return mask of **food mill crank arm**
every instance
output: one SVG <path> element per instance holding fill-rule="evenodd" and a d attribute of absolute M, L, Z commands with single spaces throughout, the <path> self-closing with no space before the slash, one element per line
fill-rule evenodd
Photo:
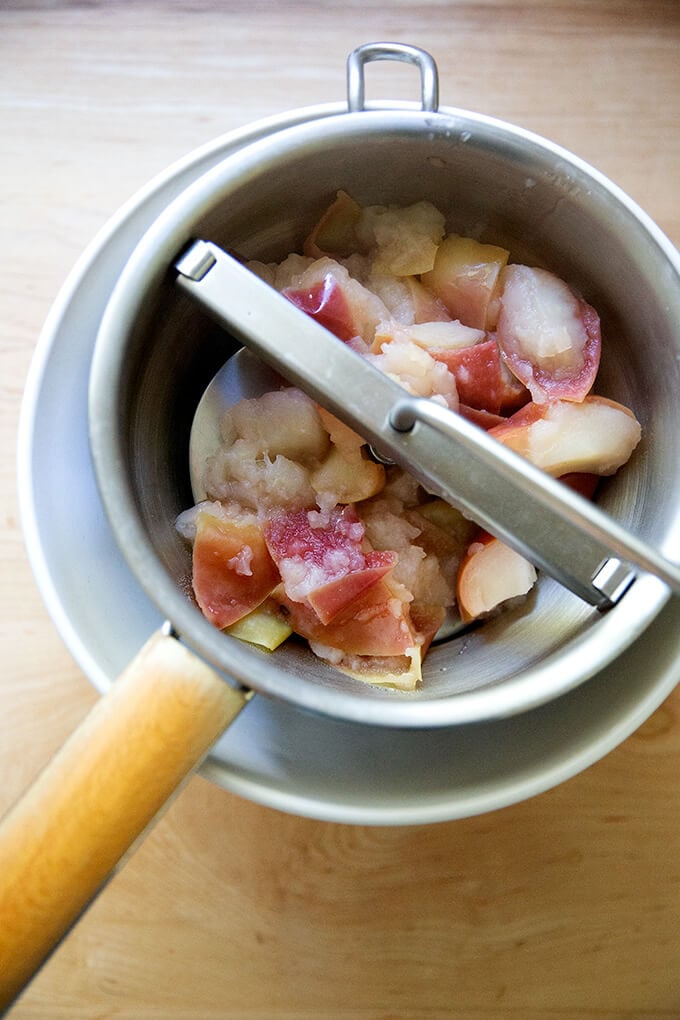
<path fill-rule="evenodd" d="M 428 399 L 408 396 L 403 388 L 365 360 L 212 242 L 197 241 L 176 261 L 177 284 L 227 330 L 285 377 L 363 436 L 381 453 L 407 469 L 429 491 L 452 503 L 590 604 L 605 608 L 617 602 L 635 578 L 634 567 L 657 576 L 680 595 L 680 568 L 619 525 L 601 510 L 462 417 Z"/>

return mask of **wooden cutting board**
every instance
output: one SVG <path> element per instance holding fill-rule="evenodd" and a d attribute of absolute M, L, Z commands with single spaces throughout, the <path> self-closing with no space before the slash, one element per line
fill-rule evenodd
<path fill-rule="evenodd" d="M 230 795 L 202 778 L 193 779 L 120 874 L 106 888 L 11 1011 L 12 1020 L 215 1020 L 461 1018 L 468 1020 L 647 1017 L 665 1020 L 680 1017 L 680 693 L 675 692 L 631 738 L 588 772 L 529 802 L 469 821 L 403 828 L 348 826 L 290 817 Z M 525 0 L 378 4 L 372 0 L 274 2 L 18 2 L 0 4 L 0 122 L 2 143 L 0 318 L 0 551 L 0 812 L 11 803 L 97 698 L 71 659 L 37 593 L 21 538 L 15 491 L 15 440 L 22 388 L 41 325 L 67 271 L 96 231 L 133 192 L 172 161 L 219 134 L 278 111 L 344 97 L 344 57 L 356 44 L 381 38 L 410 42 L 432 51 L 440 68 L 442 101 L 502 117 L 553 138 L 596 165 L 636 198 L 677 244 L 680 240 L 680 59 L 680 6 L 673 0 Z M 411 95 L 412 69 L 376 65 L 370 80 L 376 95 Z"/>

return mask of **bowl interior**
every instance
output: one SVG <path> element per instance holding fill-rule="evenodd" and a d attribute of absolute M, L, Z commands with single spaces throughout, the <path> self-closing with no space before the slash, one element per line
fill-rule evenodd
<path fill-rule="evenodd" d="M 598 174 L 561 150 L 510 126 L 462 112 L 445 110 L 435 115 L 404 111 L 365 112 L 301 124 L 266 138 L 231 156 L 182 194 L 154 225 L 127 266 L 102 324 L 93 367 L 93 449 L 100 486 L 119 541 L 147 590 L 176 621 L 187 639 L 228 673 L 306 706 L 350 718 L 393 725 L 447 724 L 510 714 L 551 699 L 586 679 L 613 658 L 647 626 L 668 596 L 657 581 L 641 576 L 615 608 L 602 615 L 543 576 L 527 602 L 472 631 L 434 647 L 427 657 L 421 690 L 407 695 L 359 684 L 326 667 L 294 640 L 270 655 L 214 632 L 190 602 L 190 552 L 173 527 L 177 513 L 191 505 L 188 444 L 194 409 L 211 378 L 238 346 L 176 290 L 169 267 L 186 243 L 201 236 L 243 256 L 272 262 L 301 247 L 302 240 L 340 188 L 363 204 L 406 204 L 427 198 L 446 213 L 449 229 L 508 247 L 513 261 L 545 266 L 563 278 L 601 313 L 604 351 L 596 390 L 631 407 L 642 424 L 643 441 L 620 475 L 602 484 L 598 502 L 640 537 L 672 556 L 680 536 L 680 435 L 674 411 L 680 386 L 679 340 L 680 282 L 672 248 L 639 210 Z M 113 449 L 121 468 L 111 471 Z M 148 548 L 139 550 L 139 533 Z"/>

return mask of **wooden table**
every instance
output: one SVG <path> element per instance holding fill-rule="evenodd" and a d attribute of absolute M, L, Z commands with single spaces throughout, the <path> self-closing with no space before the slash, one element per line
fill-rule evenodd
<path fill-rule="evenodd" d="M 529 802 L 470 820 L 405 828 L 355 827 L 290 817 L 239 799 L 199 777 L 192 780 L 121 873 L 109 884 L 12 1010 L 12 1020 L 279 1018 L 517 1018 L 678 1018 L 680 1014 L 680 692 L 675 692 L 636 734 L 586 773 Z M 362 42 L 386 37 L 421 45 L 439 60 L 443 102 L 501 116 L 553 138 L 599 167 L 639 201 L 676 243 L 680 241 L 679 5 L 673 0 L 524 0 L 379 4 L 373 0 L 225 3 L 3 2 L 0 8 L 1 237 L 0 418 L 2 506 L 0 608 L 0 810 L 11 803 L 96 699 L 95 691 L 71 659 L 40 601 L 23 548 L 15 494 L 15 434 L 24 380 L 42 322 L 66 273 L 96 230 L 130 194 L 177 157 L 217 135 L 267 114 L 343 97 L 345 54 Z M 410 95 L 412 70 L 381 65 L 372 79 L 377 94 Z"/>

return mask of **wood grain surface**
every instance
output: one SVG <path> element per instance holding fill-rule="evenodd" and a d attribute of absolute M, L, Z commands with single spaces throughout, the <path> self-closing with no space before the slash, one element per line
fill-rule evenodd
<path fill-rule="evenodd" d="M 616 751 L 575 779 L 526 803 L 466 821 L 400 828 L 349 826 L 296 818 L 242 800 L 198 777 L 192 779 L 123 870 L 112 880 L 11 1010 L 12 1020 L 217 1020 L 456 1018 L 460 1020 L 570 1018 L 664 1020 L 680 1017 L 680 691 Z M 269 114 L 313 103 L 343 99 L 345 55 L 359 43 L 383 38 L 411 42 L 431 51 L 440 65 L 442 102 L 497 115 L 553 138 L 599 167 L 636 199 L 677 244 L 680 240 L 680 5 L 674 0 L 494 0 L 379 4 L 369 0 L 225 3 L 25 2 L 0 1 L 0 234 L 3 256 L 0 278 L 0 557 L 0 812 L 12 802 L 96 700 L 96 693 L 67 652 L 39 597 L 24 550 L 15 495 L 16 429 L 24 380 L 43 320 L 69 268 L 96 231 L 133 192 L 172 161 L 215 136 Z M 377 64 L 370 84 L 377 94 L 403 96 L 413 89 L 412 69 Z"/>

